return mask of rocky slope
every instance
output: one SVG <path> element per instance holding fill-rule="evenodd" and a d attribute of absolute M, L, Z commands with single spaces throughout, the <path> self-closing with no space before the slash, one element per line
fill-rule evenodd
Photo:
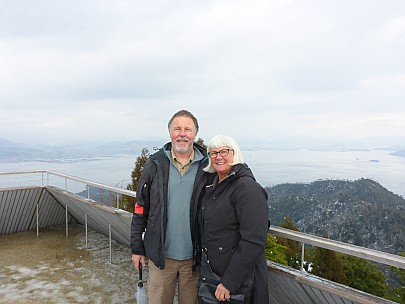
<path fill-rule="evenodd" d="M 356 181 L 338 180 L 321 180 L 306 184 L 282 184 L 265 188 L 269 195 L 269 217 L 273 225 L 280 225 L 286 215 L 290 216 L 299 230 L 303 232 L 321 236 L 325 233 L 332 239 L 386 252 L 397 254 L 405 251 L 405 201 L 402 197 L 392 193 L 373 180 L 367 179 L 361 179 Z"/>

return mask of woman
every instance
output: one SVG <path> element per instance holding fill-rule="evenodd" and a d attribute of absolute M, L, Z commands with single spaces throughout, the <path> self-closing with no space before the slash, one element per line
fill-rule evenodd
<path fill-rule="evenodd" d="M 223 135 L 216 135 L 208 144 L 209 165 L 203 170 L 207 172 L 207 181 L 199 197 L 199 220 L 200 240 L 202 249 L 200 288 L 201 294 L 205 281 L 206 269 L 210 269 L 221 278 L 215 289 L 215 296 L 218 301 L 232 300 L 231 296 L 250 289 L 245 303 L 268 303 L 267 267 L 265 255 L 268 227 L 268 216 L 267 195 L 263 188 L 256 182 L 250 169 L 244 163 L 240 149 L 231 137 Z M 199 295 L 199 303 L 207 303 L 201 295 Z"/>

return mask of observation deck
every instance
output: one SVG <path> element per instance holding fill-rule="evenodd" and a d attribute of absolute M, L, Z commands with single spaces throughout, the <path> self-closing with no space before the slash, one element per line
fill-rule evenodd
<path fill-rule="evenodd" d="M 0 172 L 0 178 L 12 179 L 18 176 L 29 176 L 29 181 L 21 179 L 22 186 L 3 187 L 0 179 L 0 235 L 9 234 L 36 229 L 37 237 L 41 237 L 40 232 L 41 228 L 59 225 L 66 225 L 66 237 L 69 237 L 69 223 L 76 222 L 83 225 L 86 231 L 86 245 L 87 243 L 87 229 L 91 229 L 100 233 L 112 240 L 129 247 L 130 227 L 132 214 L 124 210 L 117 208 L 120 197 L 124 195 L 132 197 L 136 196 L 135 192 L 94 182 L 76 177 L 56 172 L 43 170 L 35 171 L 9 172 Z M 315 303 L 325 304 L 374 303 L 395 303 L 367 293 L 311 275 L 303 270 L 303 264 L 300 271 L 273 262 L 267 261 L 270 303 L 292 304 Z M 371 261 L 405 269 L 405 258 L 400 256 L 369 249 L 272 226 L 269 230 L 272 235 L 293 240 L 302 243 L 303 253 L 305 245 L 315 246 L 366 259 Z M 102 203 L 90 198 L 90 186 L 106 191 L 110 194 L 109 204 Z M 73 183 L 78 183 L 86 186 L 87 192 L 87 198 L 68 190 Z M 110 244 L 110 263 L 113 254 Z"/>

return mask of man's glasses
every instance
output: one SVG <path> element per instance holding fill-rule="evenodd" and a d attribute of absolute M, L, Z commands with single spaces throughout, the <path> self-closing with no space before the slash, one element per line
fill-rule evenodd
<path fill-rule="evenodd" d="M 212 158 L 216 158 L 219 153 L 222 157 L 226 157 L 229 153 L 231 151 L 235 151 L 231 149 L 223 149 L 219 151 L 212 151 L 208 152 L 209 157 Z"/>

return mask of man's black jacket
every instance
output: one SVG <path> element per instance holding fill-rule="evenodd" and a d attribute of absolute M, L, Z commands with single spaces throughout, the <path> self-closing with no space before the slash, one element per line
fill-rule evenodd
<path fill-rule="evenodd" d="M 147 256 L 158 268 L 163 269 L 165 268 L 164 242 L 167 223 L 167 210 L 168 182 L 170 161 L 164 150 L 170 151 L 172 146 L 171 143 L 166 143 L 163 148 L 151 156 L 146 163 L 141 175 L 137 190 L 137 201 L 132 219 L 130 240 L 131 252 L 135 254 Z M 197 206 L 198 202 L 195 197 L 195 193 L 201 190 L 196 191 L 196 187 L 205 184 L 201 181 L 204 177 L 204 173 L 202 169 L 207 165 L 207 153 L 202 147 L 194 142 L 194 149 L 198 149 L 204 157 L 200 163 L 194 183 L 194 187 L 192 197 L 190 204 L 190 227 L 193 244 L 194 258 L 199 250 L 196 246 L 197 243 L 195 226 L 197 213 Z M 144 240 L 142 240 L 142 235 L 145 231 Z"/>

